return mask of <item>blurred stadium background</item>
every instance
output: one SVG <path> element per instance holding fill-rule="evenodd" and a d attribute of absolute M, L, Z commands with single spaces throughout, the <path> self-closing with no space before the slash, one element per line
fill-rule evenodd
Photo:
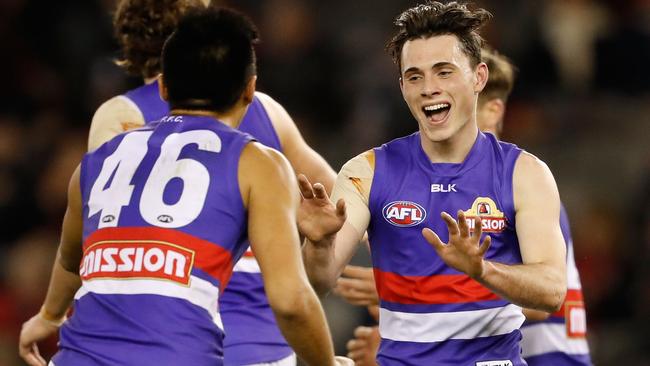
<path fill-rule="evenodd" d="M 506 117 L 504 139 L 515 142 L 546 161 L 554 172 L 571 219 L 577 260 L 585 292 L 592 357 L 597 365 L 650 365 L 650 114 L 650 0 L 555 0 L 539 1 L 496 0 L 474 2 L 489 9 L 495 16 L 483 33 L 493 46 L 512 59 L 520 70 Z M 111 61 L 118 56 L 110 22 L 115 0 L 57 1 L 1 0 L 0 5 L 0 32 L 2 83 L 0 97 L 0 365 L 19 365 L 16 342 L 21 323 L 38 310 L 46 289 L 65 204 L 67 181 L 85 150 L 88 129 L 93 112 L 106 99 L 138 85 L 138 79 L 129 78 Z M 248 13 L 260 27 L 263 41 L 259 47 L 259 89 L 272 95 L 290 111 L 306 138 L 337 170 L 347 159 L 367 149 L 418 129 L 399 93 L 396 69 L 382 48 L 392 31 L 392 18 L 416 1 L 390 0 L 235 0 L 223 3 Z M 350 307 L 332 296 L 325 302 L 340 355 L 355 326 L 368 321 L 365 309 Z M 367 253 L 358 253 L 355 263 L 368 263 Z M 44 347 L 47 354 L 55 349 L 54 341 Z"/>

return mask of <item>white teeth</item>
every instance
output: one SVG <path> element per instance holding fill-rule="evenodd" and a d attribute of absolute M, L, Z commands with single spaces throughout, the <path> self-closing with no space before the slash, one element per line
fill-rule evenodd
<path fill-rule="evenodd" d="M 429 111 L 434 111 L 447 107 L 449 107 L 449 104 L 445 103 L 440 103 L 442 104 L 438 104 L 427 106 L 424 107 L 424 110 Z"/>

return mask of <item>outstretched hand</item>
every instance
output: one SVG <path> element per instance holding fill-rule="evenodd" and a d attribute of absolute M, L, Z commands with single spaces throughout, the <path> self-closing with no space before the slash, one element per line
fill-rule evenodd
<path fill-rule="evenodd" d="M 301 234 L 314 243 L 318 243 L 331 237 L 339 231 L 345 222 L 346 216 L 345 203 L 341 198 L 335 205 L 329 198 L 323 185 L 319 183 L 312 184 L 304 175 L 300 174 L 298 177 L 298 183 L 302 197 L 300 207 L 297 215 L 298 227 Z"/>
<path fill-rule="evenodd" d="M 490 246 L 491 240 L 490 236 L 486 236 L 481 244 L 480 239 L 482 232 L 482 227 L 481 220 L 478 216 L 474 218 L 474 224 L 475 232 L 471 234 L 463 211 L 459 210 L 457 216 L 457 221 L 444 211 L 441 216 L 447 225 L 449 234 L 449 242 L 445 244 L 440 239 L 437 234 L 428 228 L 423 229 L 422 233 L 424 237 L 433 247 L 446 264 L 455 269 L 465 273 L 474 279 L 478 279 L 482 277 L 484 270 L 485 263 L 483 258 Z"/>

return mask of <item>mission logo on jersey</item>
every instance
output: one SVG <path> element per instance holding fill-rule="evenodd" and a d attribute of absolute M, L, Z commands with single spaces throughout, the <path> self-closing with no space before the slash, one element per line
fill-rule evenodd
<path fill-rule="evenodd" d="M 85 281 L 98 278 L 123 279 L 155 279 L 172 281 L 187 286 L 190 280 L 190 274 L 193 264 L 195 255 L 195 251 L 173 244 L 160 241 L 126 241 L 116 240 L 95 243 L 85 251 L 80 268 L 80 276 Z"/>
<path fill-rule="evenodd" d="M 416 203 L 409 201 L 393 201 L 385 206 L 383 209 L 383 215 L 386 221 L 393 225 L 400 227 L 409 227 L 417 225 L 423 221 L 426 217 L 426 212 L 422 206 Z"/>
<path fill-rule="evenodd" d="M 506 226 L 506 221 L 505 214 L 499 210 L 494 200 L 488 197 L 477 197 L 471 207 L 471 208 L 465 211 L 464 212 L 468 226 L 473 233 L 475 224 L 474 218 L 480 217 L 482 221 L 482 232 L 502 232 Z"/>

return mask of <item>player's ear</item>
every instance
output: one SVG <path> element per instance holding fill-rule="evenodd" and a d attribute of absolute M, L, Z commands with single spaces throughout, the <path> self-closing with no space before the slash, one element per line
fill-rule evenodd
<path fill-rule="evenodd" d="M 247 105 L 253 102 L 256 85 L 257 76 L 255 75 L 254 74 L 248 82 L 242 96 L 243 100 Z"/>
<path fill-rule="evenodd" d="M 488 80 L 489 75 L 489 71 L 487 65 L 483 62 L 482 62 L 477 65 L 475 73 L 476 77 L 476 81 L 474 86 L 474 90 L 476 93 L 480 93 L 482 91 L 486 84 Z"/>
<path fill-rule="evenodd" d="M 169 100 L 169 97 L 168 90 L 164 82 L 163 74 L 159 74 L 157 78 L 158 80 L 159 94 L 162 100 L 167 101 Z"/>

